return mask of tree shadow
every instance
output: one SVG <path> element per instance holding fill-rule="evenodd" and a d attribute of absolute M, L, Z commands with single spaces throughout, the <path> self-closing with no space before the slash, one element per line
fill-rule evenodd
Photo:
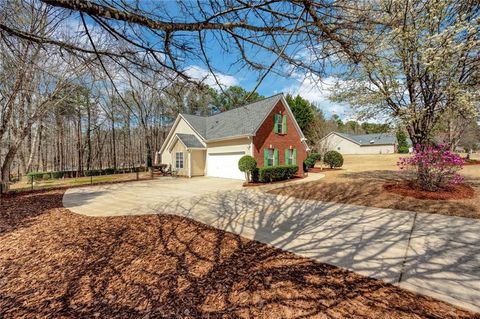
<path fill-rule="evenodd" d="M 61 198 L 64 192 L 54 191 L 40 191 L 36 192 L 31 192 L 23 194 L 19 193 L 7 194 L 2 194 L 0 197 L 0 235 L 3 235 L 9 232 L 14 231 L 20 228 L 28 227 L 35 222 L 36 217 L 43 215 L 53 209 L 63 207 L 61 203 Z"/>
<path fill-rule="evenodd" d="M 147 318 L 325 318 L 351 317 L 374 318 L 386 317 L 409 318 L 467 318 L 473 315 L 426 297 L 415 295 L 392 285 L 260 243 L 262 241 L 320 260 L 323 256 L 346 260 L 352 258 L 360 263 L 370 257 L 352 253 L 351 248 L 360 251 L 370 245 L 369 234 L 397 241 L 405 239 L 394 231 L 406 222 L 404 215 L 378 215 L 332 204 L 267 195 L 262 196 L 256 191 L 219 192 L 187 201 L 159 204 L 157 215 L 101 218 L 92 218 L 71 213 L 63 209 L 51 209 L 39 222 L 0 238 L 0 270 L 0 313 L 2 317 Z M 376 257 L 397 244 L 391 242 L 373 253 Z M 367 231 L 368 223 L 379 223 L 379 227 Z M 174 212 L 181 216 L 189 216 L 199 221 L 166 214 Z M 217 228 L 221 228 L 244 235 L 240 236 Z M 376 271 L 364 263 L 362 267 Z M 205 226 L 202 221 L 218 227 Z"/>
<path fill-rule="evenodd" d="M 378 278 L 390 283 L 404 281 L 428 294 L 471 307 L 480 304 L 480 270 L 475 266 L 480 258 L 480 238 L 478 234 L 480 223 L 469 219 L 452 217 L 440 219 L 431 214 L 418 216 L 412 212 L 324 202 L 288 196 L 261 195 L 257 192 L 241 191 L 239 192 L 223 192 L 200 198 L 176 207 L 178 213 L 216 227 L 322 262 L 342 267 L 373 278 Z M 357 187 L 335 191 L 349 197 L 356 192 Z"/>
<path fill-rule="evenodd" d="M 474 198 L 470 199 L 456 200 L 436 200 L 418 199 L 411 197 L 407 197 L 384 190 L 383 185 L 387 183 L 399 182 L 411 179 L 411 176 L 397 171 L 388 171 L 378 170 L 367 172 L 352 172 L 339 175 L 340 177 L 348 179 L 328 182 L 320 180 L 313 182 L 288 186 L 271 190 L 270 193 L 328 202 L 333 202 L 399 210 L 402 210 L 434 214 L 439 214 L 480 219 L 480 208 L 478 204 L 480 197 L 478 190 Z M 476 178 L 468 178 L 467 183 L 473 187 L 479 187 L 480 183 L 480 179 Z"/>

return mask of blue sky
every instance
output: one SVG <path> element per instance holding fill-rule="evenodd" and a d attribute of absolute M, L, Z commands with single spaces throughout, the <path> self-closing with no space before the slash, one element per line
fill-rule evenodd
<path fill-rule="evenodd" d="M 260 85 L 257 90 L 261 95 L 268 96 L 282 92 L 293 94 L 298 94 L 316 104 L 324 113 L 328 117 L 337 114 L 344 120 L 355 118 L 354 114 L 348 106 L 328 101 L 329 87 L 333 85 L 335 80 L 328 68 L 323 78 L 308 76 L 300 70 L 293 71 L 286 65 L 276 65 L 276 72 L 270 72 Z M 215 74 L 223 86 L 239 85 L 251 91 L 256 85 L 262 73 L 244 67 L 236 63 L 239 57 L 239 52 L 227 52 L 216 42 L 211 34 L 206 34 L 205 49 L 210 59 L 211 66 L 215 69 Z M 189 55 L 187 59 L 181 62 L 182 67 L 190 77 L 200 80 L 203 79 L 205 83 L 217 88 L 213 76 L 209 75 L 208 67 L 201 58 Z M 247 54 L 265 65 L 269 65 L 277 56 L 273 54 L 262 52 L 247 48 Z M 179 12 L 174 1 L 155 2 L 156 5 L 163 5 L 168 12 L 173 15 L 173 19 L 177 21 L 185 20 Z M 159 43 L 157 37 L 147 30 L 142 30 L 142 40 L 152 43 L 158 43 L 159 48 L 163 49 L 163 43 Z M 95 22 L 87 18 L 87 23 L 95 29 Z M 74 13 L 76 19 L 79 24 L 79 16 Z M 301 54 L 307 51 L 294 51 Z M 306 60 L 311 59 L 307 55 Z"/>

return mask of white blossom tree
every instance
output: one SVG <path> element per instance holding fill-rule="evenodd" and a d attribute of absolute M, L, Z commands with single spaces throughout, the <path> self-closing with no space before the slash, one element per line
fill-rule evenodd
<path fill-rule="evenodd" d="M 348 70 L 342 73 L 334 91 L 333 100 L 346 101 L 357 107 L 362 117 L 382 114 L 387 114 L 404 122 L 413 143 L 423 145 L 431 141 L 434 128 L 447 111 L 467 117 L 478 115 L 479 95 L 478 90 L 479 86 L 478 69 L 480 65 L 479 49 L 480 45 L 479 35 L 480 9 L 478 2 L 450 0 L 422 1 L 418 0 L 404 1 L 369 1 L 357 3 L 354 10 L 365 13 L 365 19 L 368 23 L 361 40 L 357 44 L 357 50 L 363 52 L 360 60 L 353 64 L 348 60 L 340 58 L 340 64 L 349 64 Z"/>

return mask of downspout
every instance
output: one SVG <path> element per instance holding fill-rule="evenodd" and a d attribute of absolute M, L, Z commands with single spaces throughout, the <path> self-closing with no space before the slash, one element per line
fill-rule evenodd
<path fill-rule="evenodd" d="M 191 150 L 187 150 L 188 154 L 188 160 L 189 164 L 188 173 L 188 177 L 191 178 L 192 176 L 192 165 L 191 154 Z"/>

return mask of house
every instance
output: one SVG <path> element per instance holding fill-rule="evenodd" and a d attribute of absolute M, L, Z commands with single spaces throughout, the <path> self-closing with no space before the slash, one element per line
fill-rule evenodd
<path fill-rule="evenodd" d="M 359 135 L 335 132 L 331 132 L 320 141 L 323 148 L 330 150 L 335 150 L 342 154 L 391 154 L 397 152 L 397 139 L 395 135 L 386 133 L 376 134 L 369 134 Z"/>
<path fill-rule="evenodd" d="M 238 168 L 238 160 L 245 155 L 251 155 L 256 159 L 258 167 L 291 164 L 296 164 L 300 167 L 296 175 L 303 176 L 303 161 L 307 155 L 308 148 L 303 134 L 283 94 L 279 94 L 224 112 L 210 116 L 201 116 L 185 114 L 179 114 L 158 154 L 162 164 L 168 164 L 181 175 L 189 177 L 196 176 L 207 176 L 238 179 L 244 179 L 245 175 Z"/>

